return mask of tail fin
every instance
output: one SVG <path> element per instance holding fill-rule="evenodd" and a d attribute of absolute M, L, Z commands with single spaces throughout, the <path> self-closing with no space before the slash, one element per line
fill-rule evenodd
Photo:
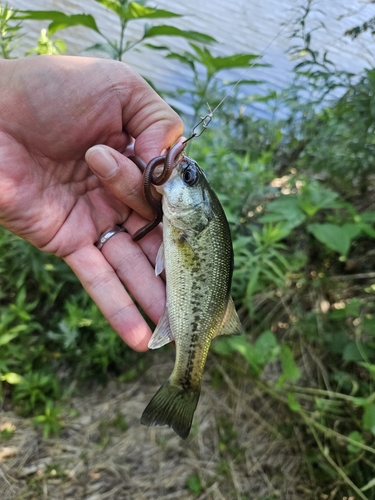
<path fill-rule="evenodd" d="M 141 418 L 141 423 L 146 426 L 165 425 L 169 425 L 182 439 L 186 439 L 190 433 L 193 417 L 198 401 L 200 394 L 200 387 L 195 390 L 187 390 L 177 385 L 173 385 L 169 380 L 161 386 L 144 411 Z"/>

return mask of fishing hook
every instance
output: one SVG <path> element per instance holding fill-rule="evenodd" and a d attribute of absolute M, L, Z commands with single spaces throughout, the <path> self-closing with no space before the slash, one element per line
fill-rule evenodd
<path fill-rule="evenodd" d="M 201 117 L 200 121 L 193 127 L 191 136 L 183 142 L 185 144 L 192 139 L 198 137 L 200 137 L 203 133 L 208 127 L 213 117 L 213 113 L 214 113 L 216 109 L 215 110 L 211 110 L 209 103 L 207 103 L 207 108 L 208 106 L 209 112 L 205 116 Z M 196 130 L 201 126 L 202 128 L 198 134 Z"/>
<path fill-rule="evenodd" d="M 158 156 L 154 158 L 147 164 L 138 156 L 131 156 L 129 157 L 138 167 L 143 173 L 143 191 L 145 199 L 153 208 L 155 215 L 154 219 L 136 232 L 132 237 L 133 241 L 138 241 L 141 239 L 156 227 L 161 222 L 163 213 L 161 201 L 155 198 L 152 192 L 152 184 L 159 186 L 165 183 L 169 178 L 171 174 L 177 158 L 182 152 L 184 149 L 187 141 L 179 141 L 171 147 L 166 155 Z M 156 175 L 155 170 L 158 166 L 164 164 L 162 171 L 159 175 Z"/>

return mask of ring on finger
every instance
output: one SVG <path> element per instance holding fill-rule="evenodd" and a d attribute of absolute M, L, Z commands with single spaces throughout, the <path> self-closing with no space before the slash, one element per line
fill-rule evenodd
<path fill-rule="evenodd" d="M 110 238 L 119 233 L 123 232 L 127 232 L 125 228 L 119 225 L 116 225 L 116 226 L 106 231 L 101 235 L 99 239 L 95 244 L 96 247 L 101 251 L 104 245 Z"/>

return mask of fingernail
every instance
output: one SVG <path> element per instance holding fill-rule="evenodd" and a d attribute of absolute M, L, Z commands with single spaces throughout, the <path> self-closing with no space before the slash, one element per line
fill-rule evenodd
<path fill-rule="evenodd" d="M 94 146 L 86 152 L 85 158 L 91 169 L 99 176 L 103 178 L 107 178 L 115 174 L 118 168 L 118 164 L 114 158 L 105 147 L 101 146 Z"/>

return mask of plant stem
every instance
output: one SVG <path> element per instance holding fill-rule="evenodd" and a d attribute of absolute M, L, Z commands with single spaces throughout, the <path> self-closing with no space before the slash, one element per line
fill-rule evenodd
<path fill-rule="evenodd" d="M 329 438 L 334 437 L 340 440 L 346 441 L 347 443 L 362 449 L 371 453 L 375 455 L 375 449 L 352 439 L 338 432 L 328 428 L 314 419 L 310 417 L 306 411 L 301 408 L 293 412 L 298 414 L 302 419 L 309 427 L 312 426 L 321 431 L 325 436 Z M 261 389 L 275 399 L 289 406 L 287 399 L 275 391 L 265 383 L 258 380 L 254 379 L 255 384 Z"/>
<path fill-rule="evenodd" d="M 341 468 L 336 463 L 327 452 L 321 442 L 319 438 L 315 429 L 306 422 L 316 442 L 321 453 L 326 460 L 345 482 L 349 486 L 350 486 L 357 495 L 363 500 L 368 500 L 368 496 L 367 498 L 350 479 Z"/>
<path fill-rule="evenodd" d="M 120 40 L 118 50 L 117 58 L 120 62 L 122 59 L 122 57 L 126 50 L 125 50 L 123 46 L 124 44 L 124 36 L 127 23 L 128 22 L 124 19 L 121 19 L 121 29 Z"/>

